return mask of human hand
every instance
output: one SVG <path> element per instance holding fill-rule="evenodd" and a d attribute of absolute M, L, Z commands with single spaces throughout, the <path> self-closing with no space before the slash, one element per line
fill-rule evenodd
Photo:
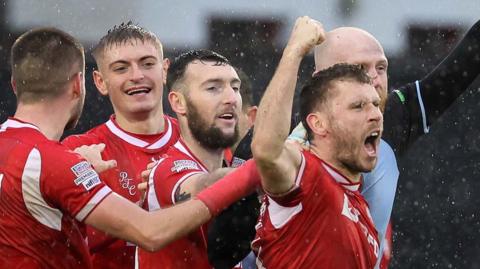
<path fill-rule="evenodd" d="M 103 160 L 101 154 L 105 148 L 105 144 L 101 143 L 99 144 L 85 145 L 74 149 L 74 152 L 78 153 L 90 163 L 93 167 L 97 173 L 100 173 L 113 168 L 117 166 L 116 160 Z"/>
<path fill-rule="evenodd" d="M 296 56 L 301 57 L 305 56 L 313 47 L 317 45 L 322 43 L 325 39 L 326 34 L 322 24 L 319 22 L 306 16 L 302 16 L 304 17 L 299 17 L 296 21 L 286 48 L 285 51 L 291 53 Z"/>

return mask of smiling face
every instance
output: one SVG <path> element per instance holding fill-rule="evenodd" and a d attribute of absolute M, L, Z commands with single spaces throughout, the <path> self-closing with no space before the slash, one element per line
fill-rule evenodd
<path fill-rule="evenodd" d="M 105 48 L 101 56 L 97 61 L 99 70 L 94 72 L 94 81 L 99 91 L 104 95 L 108 95 L 111 101 L 116 115 L 128 118 L 138 115 L 147 115 L 163 109 L 161 104 L 166 72 L 168 66 L 168 62 L 164 61 L 162 51 L 152 42 L 147 40 L 143 41 L 137 39 L 133 39 L 122 43 L 111 44 Z"/>
<path fill-rule="evenodd" d="M 186 102 L 186 108 L 185 115 L 178 115 L 185 117 L 190 131 L 195 139 L 205 146 L 211 149 L 227 148 L 233 145 L 238 138 L 238 116 L 241 112 L 242 102 L 239 91 L 240 87 L 240 81 L 233 67 L 227 64 L 221 64 L 211 61 L 203 61 L 195 60 L 187 65 L 182 83 L 184 88 L 183 92 Z"/>
<path fill-rule="evenodd" d="M 372 85 L 349 81 L 339 81 L 334 83 L 332 97 L 327 103 L 327 108 L 325 112 L 327 116 L 327 139 L 330 139 L 333 155 L 339 165 L 354 173 L 371 171 L 375 166 L 378 155 L 378 147 L 381 135 L 383 118 L 379 108 L 380 98 Z"/>

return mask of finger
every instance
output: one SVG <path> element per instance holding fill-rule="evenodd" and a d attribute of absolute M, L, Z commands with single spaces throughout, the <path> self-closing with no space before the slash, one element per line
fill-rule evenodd
<path fill-rule="evenodd" d="M 115 160 L 107 160 L 109 161 L 104 161 L 103 163 L 106 169 L 104 170 L 108 170 L 116 167 L 117 165 L 117 161 Z"/>
<path fill-rule="evenodd" d="M 153 167 L 157 164 L 156 160 L 155 162 L 152 162 L 147 165 L 147 170 L 149 170 L 153 169 Z"/>
<path fill-rule="evenodd" d="M 103 152 L 104 148 L 105 150 L 106 145 L 104 143 L 101 143 L 93 145 L 95 148 L 95 149 L 101 152 Z"/>
<path fill-rule="evenodd" d="M 141 191 L 145 191 L 147 190 L 147 186 L 148 186 L 147 182 L 141 182 L 143 183 L 139 183 L 137 186 L 138 190 Z"/>
<path fill-rule="evenodd" d="M 141 172 L 141 177 L 144 182 L 148 181 L 151 170 L 149 169 Z"/>

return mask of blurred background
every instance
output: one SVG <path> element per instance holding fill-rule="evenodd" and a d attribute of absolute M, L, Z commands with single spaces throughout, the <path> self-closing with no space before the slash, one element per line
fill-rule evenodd
<path fill-rule="evenodd" d="M 390 90 L 420 78 L 432 69 L 446 55 L 470 26 L 480 19 L 480 2 L 476 0 L 449 1 L 445 0 L 400 1 L 372 0 L 270 1 L 254 0 L 235 1 L 205 0 L 201 1 L 109 0 L 96 1 L 92 0 L 71 1 L 51 0 L 1 0 L 0 5 L 0 70 L 0 123 L 13 114 L 16 102 L 10 86 L 9 50 L 16 37 L 28 29 L 38 26 L 55 26 L 79 38 L 87 49 L 87 102 L 79 127 L 70 133 L 83 132 L 107 120 L 112 111 L 108 100 L 98 94 L 92 82 L 91 72 L 95 66 L 88 50 L 113 26 L 130 20 L 156 33 L 163 43 L 166 57 L 172 58 L 184 51 L 195 48 L 208 48 L 223 54 L 249 75 L 253 82 L 255 101 L 259 100 L 273 72 L 296 17 L 306 15 L 321 21 L 327 30 L 342 26 L 354 26 L 362 28 L 373 34 L 383 46 L 390 62 L 389 73 Z M 431 128 L 431 134 L 421 138 L 400 164 L 401 174 L 393 213 L 394 257 L 390 268 L 480 268 L 480 138 L 479 78 Z M 313 55 L 303 60 L 300 83 L 313 72 Z"/>

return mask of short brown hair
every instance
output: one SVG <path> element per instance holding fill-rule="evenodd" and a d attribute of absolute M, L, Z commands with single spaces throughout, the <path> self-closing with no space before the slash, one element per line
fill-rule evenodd
<path fill-rule="evenodd" d="M 85 64 L 84 50 L 82 45 L 72 36 L 56 28 L 37 28 L 29 31 L 20 36 L 15 42 L 11 50 L 11 58 L 12 78 L 16 85 L 16 90 L 17 100 L 26 103 L 31 103 L 42 99 L 55 97 L 61 94 L 73 75 L 79 72 L 84 72 Z"/>
<path fill-rule="evenodd" d="M 366 72 L 362 68 L 360 65 L 355 65 L 340 63 L 341 64 L 336 64 L 315 74 L 306 84 L 302 89 L 300 95 L 300 114 L 302 122 L 307 132 L 307 140 L 311 139 L 313 134 L 311 129 L 308 125 L 306 121 L 307 116 L 319 107 L 325 104 L 328 98 L 328 91 L 332 88 L 332 84 L 337 81 L 352 81 L 364 84 L 370 84 L 371 80 Z"/>
<path fill-rule="evenodd" d="M 137 40 L 144 42 L 148 41 L 155 45 L 161 54 L 163 54 L 163 50 L 162 45 L 160 41 L 154 33 L 143 28 L 130 21 L 129 22 L 114 26 L 113 28 L 107 31 L 107 34 L 102 37 L 97 45 L 92 49 L 92 55 L 97 63 L 105 50 L 106 49 L 113 45 L 123 45 L 130 41 Z"/>

